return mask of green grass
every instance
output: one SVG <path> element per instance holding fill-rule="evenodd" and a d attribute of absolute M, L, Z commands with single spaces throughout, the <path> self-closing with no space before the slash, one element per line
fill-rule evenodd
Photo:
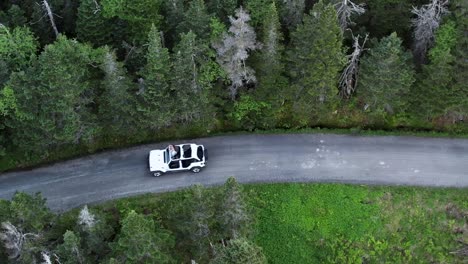
<path fill-rule="evenodd" d="M 460 247 L 456 239 L 462 236 L 454 231 L 468 224 L 468 189 L 444 188 L 394 187 L 334 184 L 318 184 L 284 183 L 282 184 L 256 184 L 244 186 L 249 206 L 253 209 L 255 218 L 253 240 L 262 248 L 270 263 L 360 263 L 364 262 L 369 263 L 463 263 L 463 260 L 449 253 Z M 170 213 L 171 209 L 187 197 L 183 191 L 160 194 L 150 194 L 111 201 L 98 206 L 100 212 L 104 212 L 108 215 L 114 215 L 114 226 L 118 227 L 118 218 L 132 208 L 138 212 L 151 215 L 169 230 L 175 224 L 166 219 L 165 215 Z M 456 212 L 465 212 L 465 218 L 454 217 L 447 213 L 447 207 L 453 204 Z M 176 252 L 180 259 L 184 259 L 184 252 Z M 220 189 L 214 187 L 213 192 Z"/>
<path fill-rule="evenodd" d="M 398 187 L 375 187 L 328 184 L 273 184 L 250 186 L 258 195 L 255 204 L 257 210 L 256 241 L 264 250 L 270 263 L 361 263 L 364 255 L 372 263 L 429 263 L 433 262 L 448 263 L 456 263 L 461 261 L 449 253 L 457 247 L 456 236 L 453 232 L 454 226 L 463 226 L 463 219 L 452 219 L 446 215 L 445 206 L 451 202 L 466 211 L 468 210 L 468 189 L 437 189 Z"/>

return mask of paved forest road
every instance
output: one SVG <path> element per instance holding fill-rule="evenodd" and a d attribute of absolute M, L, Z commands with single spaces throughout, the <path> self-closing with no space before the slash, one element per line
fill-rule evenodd
<path fill-rule="evenodd" d="M 81 205 L 140 193 L 169 191 L 199 183 L 206 185 L 221 184 L 230 176 L 234 176 L 241 182 L 304 182 L 308 181 L 404 185 L 468 187 L 468 140 L 406 137 L 367 137 L 340 135 L 305 134 L 292 134 L 288 135 L 252 135 L 224 136 L 172 142 L 176 143 L 191 142 L 205 144 L 209 152 L 208 166 L 199 174 L 190 173 L 166 174 L 159 178 L 152 177 L 147 168 L 147 155 L 150 149 L 166 147 L 167 143 L 152 144 L 122 150 L 106 152 L 27 171 L 0 174 L 0 198 L 10 198 L 17 189 L 31 193 L 39 191 L 43 193 L 52 209 L 60 211 Z"/>

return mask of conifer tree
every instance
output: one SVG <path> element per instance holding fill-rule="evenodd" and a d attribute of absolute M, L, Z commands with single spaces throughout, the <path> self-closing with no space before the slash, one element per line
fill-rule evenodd
<path fill-rule="evenodd" d="M 409 89 L 414 81 L 414 70 L 411 65 L 411 55 L 400 46 L 402 42 L 394 32 L 391 35 L 382 39 L 363 57 L 361 67 L 361 80 L 358 86 L 359 95 L 365 103 L 364 109 L 371 112 L 375 115 L 381 116 L 387 113 L 395 113 L 404 111 L 408 100 Z"/>
<path fill-rule="evenodd" d="M 326 5 L 320 0 L 304 18 L 304 22 L 297 27 L 296 31 L 292 33 L 292 46 L 289 53 L 290 69 L 290 75 L 293 81 L 294 96 L 293 98 L 294 106 L 302 122 L 308 122 L 311 116 L 317 117 L 321 114 L 325 114 L 330 111 L 333 104 L 337 99 L 338 90 L 337 85 L 339 72 L 342 68 L 345 62 L 345 57 L 342 46 L 343 39 L 336 12 L 332 5 Z"/>
<path fill-rule="evenodd" d="M 174 99 L 171 95 L 170 82 L 170 77 L 172 65 L 168 49 L 163 47 L 160 34 L 156 27 L 153 25 L 148 35 L 148 43 L 146 57 L 146 64 L 141 73 L 142 77 L 139 81 L 139 90 L 137 93 L 137 107 L 139 119 L 139 126 L 144 129 L 150 129 L 154 130 L 172 124 L 174 114 L 177 109 L 174 109 Z"/>
<path fill-rule="evenodd" d="M 244 198 L 244 196 L 242 192 L 242 188 L 236 180 L 235 178 L 231 177 L 225 182 L 223 190 L 221 209 L 219 222 L 224 233 L 224 238 L 234 239 L 242 237 L 249 235 L 250 229 L 249 224 L 251 220 L 248 211 Z"/>
<path fill-rule="evenodd" d="M 453 93 L 452 89 L 455 69 L 454 64 L 455 58 L 452 54 L 456 44 L 456 31 L 454 21 L 449 21 L 441 26 L 438 30 L 436 34 L 434 47 L 429 52 L 429 63 L 422 66 L 422 71 L 419 75 L 412 94 L 414 105 L 415 114 L 420 116 L 427 120 L 442 115 L 449 105 L 455 103 L 449 99 Z"/>
<path fill-rule="evenodd" d="M 121 230 L 116 242 L 113 244 L 114 253 L 118 256 L 118 260 L 122 263 L 171 263 L 171 258 L 167 253 L 168 247 L 173 246 L 172 238 L 166 231 L 157 226 L 153 220 L 149 218 L 139 214 L 132 210 L 128 214 L 121 222 Z"/>
<path fill-rule="evenodd" d="M 236 0 L 207 0 L 208 11 L 212 14 L 216 14 L 214 15 L 219 18 L 223 21 L 225 22 L 229 21 L 228 18 L 232 14 L 233 14 L 238 6 L 238 1 Z"/>
<path fill-rule="evenodd" d="M 200 66 L 199 62 L 203 62 L 203 47 L 197 43 L 196 35 L 191 31 L 186 34 L 181 34 L 181 42 L 175 47 L 174 63 L 171 82 L 173 100 L 174 99 L 177 105 L 174 110 L 176 113 L 176 119 L 184 123 L 199 119 L 202 117 L 209 103 L 206 89 L 200 82 Z"/>
<path fill-rule="evenodd" d="M 102 46 L 106 44 L 110 44 L 112 40 L 112 31 L 113 27 L 110 19 L 104 18 L 103 13 L 102 7 L 97 0 L 81 0 L 80 4 L 78 8 L 78 12 L 76 24 L 76 31 L 78 40 L 82 42 L 88 42 L 94 44 L 94 46 Z"/>
<path fill-rule="evenodd" d="M 85 256 L 83 250 L 81 249 L 80 242 L 81 241 L 80 237 L 76 235 L 73 231 L 67 230 L 63 236 L 63 243 L 57 247 L 57 255 L 60 256 L 60 263 L 65 264 L 81 264 L 86 263 Z"/>
<path fill-rule="evenodd" d="M 180 33 L 186 33 L 191 30 L 196 35 L 198 40 L 203 42 L 208 43 L 209 39 L 210 31 L 210 16 L 208 13 L 204 0 L 194 0 L 189 3 L 189 6 L 187 10 L 184 14 L 184 19 L 179 26 L 178 31 Z"/>
<path fill-rule="evenodd" d="M 244 238 L 240 238 L 228 241 L 226 246 L 218 246 L 215 250 L 215 254 L 214 258 L 210 262 L 210 264 L 235 264 L 239 263 L 260 264 L 266 264 L 267 260 L 261 248 L 256 245 L 250 241 Z"/>
<path fill-rule="evenodd" d="M 14 133 L 14 139 L 18 146 L 28 147 L 31 152 L 40 151 L 43 155 L 50 149 L 64 144 L 91 143 L 98 132 L 94 106 L 94 92 L 93 88 L 98 86 L 91 77 L 98 70 L 91 66 L 97 62 L 96 52 L 90 46 L 81 44 L 74 40 L 70 40 L 63 36 L 59 36 L 58 40 L 53 44 L 46 47 L 39 57 L 37 62 L 25 72 L 13 74 L 9 85 L 14 91 L 17 98 L 18 111 L 22 113 L 23 117 L 15 120 Z"/>
<path fill-rule="evenodd" d="M 132 134 L 136 128 L 135 115 L 136 117 L 136 105 L 134 100 L 135 98 L 129 93 L 133 84 L 127 75 L 126 71 L 121 62 L 118 62 L 115 53 L 106 48 L 102 58 L 101 68 L 104 73 L 104 78 L 102 82 L 103 93 L 101 94 L 99 102 L 99 110 L 100 120 L 107 134 L 111 134 L 124 136 Z"/>

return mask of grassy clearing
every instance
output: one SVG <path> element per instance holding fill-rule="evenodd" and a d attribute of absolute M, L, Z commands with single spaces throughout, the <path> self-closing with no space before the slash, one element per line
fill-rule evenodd
<path fill-rule="evenodd" d="M 255 213 L 255 219 L 253 239 L 262 248 L 270 263 L 452 263 L 464 263 L 462 259 L 450 253 L 462 246 L 456 240 L 463 236 L 468 236 L 468 189 L 419 188 L 413 187 L 385 187 L 332 184 L 293 184 L 258 184 L 245 186 L 249 204 Z M 145 214 L 153 215 L 169 231 L 174 224 L 167 220 L 165 215 L 170 214 L 170 210 L 184 199 L 184 191 L 162 194 L 151 194 L 112 201 L 98 206 L 101 212 L 105 212 L 116 226 L 118 217 L 124 211 L 132 209 Z M 184 252 L 175 252 L 183 259 Z"/>

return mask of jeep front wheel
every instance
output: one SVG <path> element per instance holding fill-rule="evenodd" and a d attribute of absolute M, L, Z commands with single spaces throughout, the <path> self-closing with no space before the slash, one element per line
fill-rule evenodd
<path fill-rule="evenodd" d="M 154 177 L 159 177 L 164 173 L 160 171 L 159 171 L 155 171 L 153 174 Z"/>
<path fill-rule="evenodd" d="M 195 167 L 190 170 L 194 173 L 199 173 L 201 170 L 201 168 L 199 167 Z"/>

